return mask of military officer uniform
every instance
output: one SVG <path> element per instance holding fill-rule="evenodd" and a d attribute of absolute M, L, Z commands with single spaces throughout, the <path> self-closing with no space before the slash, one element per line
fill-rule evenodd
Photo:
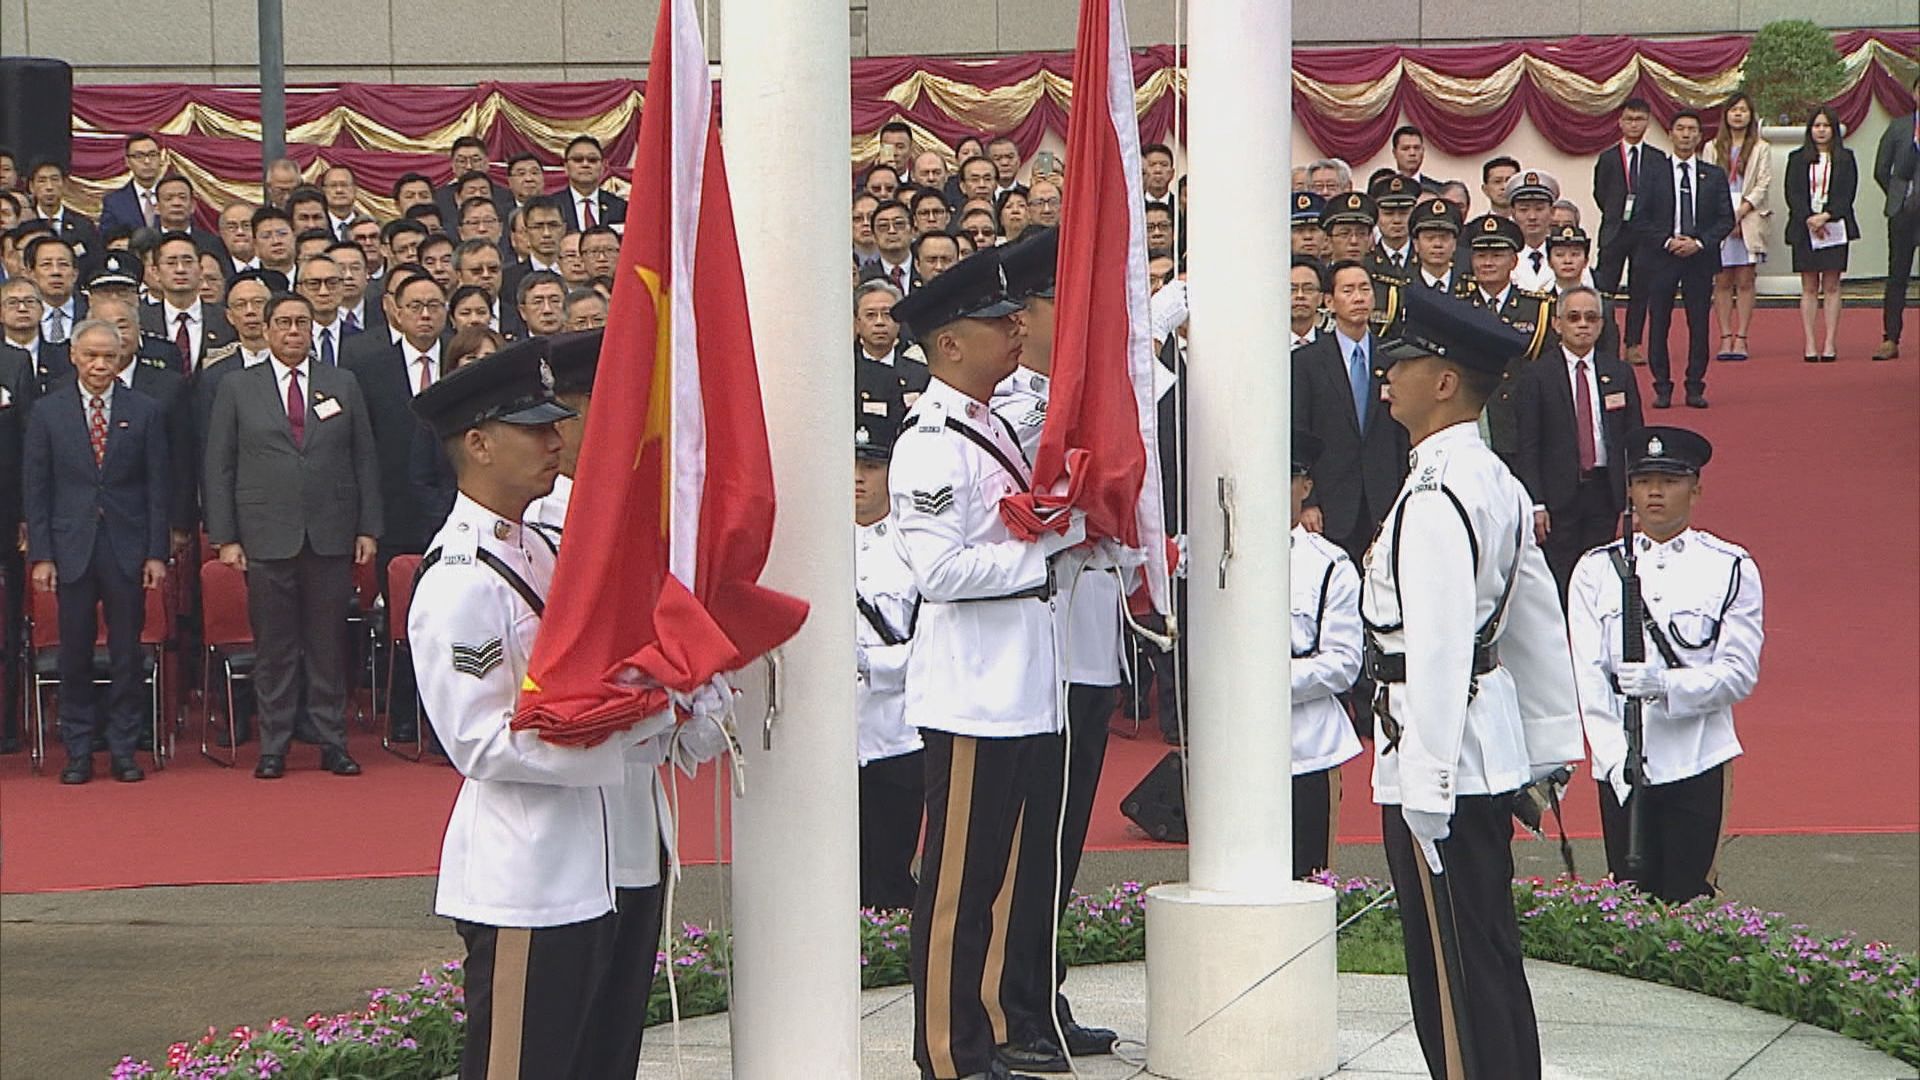
<path fill-rule="evenodd" d="M 1544 293 L 1550 291 L 1554 282 L 1554 274 L 1547 258 L 1548 246 L 1544 238 L 1538 247 L 1527 246 L 1523 237 L 1518 252 L 1518 260 L 1512 276 L 1513 284 L 1526 291 Z M 1512 175 L 1505 188 L 1510 206 L 1520 201 L 1537 201 L 1551 204 L 1560 198 L 1560 184 L 1551 174 L 1537 170 L 1530 170 Z"/>
<path fill-rule="evenodd" d="M 1434 1077 L 1538 1078 L 1541 1070 L 1538 1037 L 1510 890 L 1513 799 L 1519 788 L 1580 756 L 1578 708 L 1557 587 L 1532 536 L 1531 498 L 1507 468 L 1487 450 L 1472 422 L 1458 422 L 1428 435 L 1413 447 L 1410 473 L 1365 559 L 1361 612 L 1367 631 L 1365 670 L 1375 683 L 1374 801 L 1381 805 L 1387 861 L 1398 894 L 1416 1031 Z M 1412 290 L 1400 339 L 1382 349 L 1397 362 L 1432 356 L 1481 372 L 1497 372 L 1526 346 L 1519 336 L 1468 305 L 1427 291 Z"/>
<path fill-rule="evenodd" d="M 915 1058 L 924 1077 L 937 1080 L 1008 1073 L 995 1054 L 994 1030 L 982 986 L 1007 962 L 1005 939 L 993 936 L 996 900 L 1005 885 L 1040 744 L 1060 730 L 1050 556 L 1084 539 L 1084 523 L 1029 544 L 1014 537 L 996 509 L 1000 499 L 1029 487 L 1032 478 L 1017 442 L 987 406 L 936 376 L 920 399 L 895 447 L 889 482 L 896 538 L 923 602 L 906 673 L 905 721 L 920 729 L 925 746 L 927 823 L 913 920 L 911 973 L 915 998 Z M 894 315 L 923 341 L 960 319 L 994 320 L 1019 312 L 1021 303 L 1010 299 L 996 250 L 965 259 L 894 306 Z"/>
<path fill-rule="evenodd" d="M 856 524 L 856 704 L 859 775 L 861 907 L 880 909 L 911 908 L 918 885 L 910 867 L 920 838 L 924 796 L 924 766 L 921 735 L 905 719 L 906 674 L 920 601 L 911 573 L 896 543 L 890 515 L 868 524 Z M 892 458 L 894 431 L 877 417 L 856 422 L 855 459 L 885 463 Z"/>
<path fill-rule="evenodd" d="M 1299 879 L 1330 867 L 1341 796 L 1341 764 L 1361 754 L 1362 746 L 1341 700 L 1360 674 L 1363 638 L 1359 612 L 1360 581 L 1349 555 L 1320 535 L 1295 525 L 1290 534 L 1291 634 L 1291 724 L 1293 811 L 1293 875 Z M 1324 444 L 1307 430 L 1295 428 L 1292 435 L 1292 476 L 1307 477 Z"/>
<path fill-rule="evenodd" d="M 1733 706 L 1748 697 L 1756 686 L 1764 637 L 1762 584 L 1755 561 L 1745 549 L 1690 525 L 1663 541 L 1638 531 L 1630 537 L 1645 607 L 1646 663 L 1626 665 L 1621 662 L 1624 559 L 1620 540 L 1592 550 L 1575 567 L 1569 595 L 1568 625 L 1579 684 L 1583 720 L 1599 790 L 1609 870 L 1617 880 L 1626 880 L 1627 804 L 1641 798 L 1648 849 L 1642 890 L 1674 904 L 1713 893 L 1726 802 L 1731 794 L 1731 761 L 1742 753 L 1734 727 Z M 1629 475 L 1657 472 L 1697 476 L 1712 454 L 1706 439 L 1683 429 L 1654 426 L 1633 432 L 1628 448 Z M 1624 690 L 1642 698 L 1646 786 L 1633 791 L 1625 779 Z"/>
<path fill-rule="evenodd" d="M 1294 254 L 1309 255 L 1317 259 L 1323 257 L 1326 238 L 1320 220 L 1326 201 L 1322 195 L 1308 191 L 1292 192 L 1292 205 L 1290 217 L 1291 235 L 1291 249 Z"/>
<path fill-rule="evenodd" d="M 1369 272 L 1376 277 L 1403 284 L 1410 280 L 1417 264 L 1409 227 L 1406 239 L 1398 249 L 1388 249 L 1384 235 L 1377 238 L 1368 255 L 1366 262 Z M 1419 185 L 1409 178 L 1397 174 L 1382 177 L 1368 189 L 1379 213 L 1413 211 L 1419 194 Z"/>
<path fill-rule="evenodd" d="M 1491 312 L 1501 321 L 1526 337 L 1524 350 L 1510 360 L 1501 385 L 1487 405 L 1484 417 L 1488 442 L 1504 461 L 1511 458 L 1518 450 L 1518 420 L 1514 401 L 1515 381 L 1524 368 L 1558 340 L 1552 329 L 1553 299 L 1548 294 L 1524 290 L 1509 283 L 1499 294 L 1489 294 L 1476 282 L 1468 293 L 1469 302 Z M 1468 223 L 1465 231 L 1474 250 L 1520 250 L 1522 243 L 1519 227 L 1510 220 L 1492 215 L 1484 215 Z"/>
<path fill-rule="evenodd" d="M 1457 239 L 1462 229 L 1461 214 L 1454 205 L 1444 200 L 1434 199 L 1420 205 L 1414 210 L 1410 225 L 1416 253 L 1421 235 L 1428 232 L 1451 233 Z M 1457 270 L 1457 259 L 1451 257 L 1436 275 L 1433 268 L 1417 262 L 1409 268 L 1408 281 L 1465 300 L 1475 288 L 1471 276 Z"/>
<path fill-rule="evenodd" d="M 917 346 L 902 338 L 886 359 L 876 359 L 867 355 L 857 342 L 854 347 L 855 370 L 856 418 L 862 420 L 879 418 L 897 430 L 929 382 L 927 365 Z"/>
<path fill-rule="evenodd" d="M 1591 238 L 1577 225 L 1568 224 L 1554 227 L 1544 244 L 1550 258 L 1555 249 L 1565 247 L 1575 247 L 1591 252 Z M 1602 352 L 1616 357 L 1620 356 L 1620 337 L 1618 323 L 1612 314 L 1611 301 L 1605 293 L 1599 293 L 1603 322 L 1597 348 Z M 1596 289 L 1590 265 L 1582 274 L 1580 285 Z M 1563 291 L 1556 280 L 1547 290 L 1556 301 Z"/>
<path fill-rule="evenodd" d="M 1008 960 L 996 1003 L 989 991 L 989 1013 L 1004 1055 L 1012 1065 L 1047 1072 L 1065 1068 L 1054 1029 L 1055 1013 L 1074 1056 L 1109 1053 L 1116 1036 L 1112 1031 L 1080 1026 L 1061 991 L 1068 965 L 1056 958 L 1055 930 L 1080 864 L 1123 674 L 1123 589 L 1111 562 L 1097 553 L 1077 574 L 1057 579 L 1054 620 L 1060 681 L 1066 684 L 1065 733 L 1041 741 L 1019 836 L 1017 874 L 1009 872 Z M 1046 417 L 1049 377 L 1022 365 L 995 390 L 992 411 L 1014 434 L 1026 462 L 1035 459 Z M 1011 297 L 1023 302 L 1054 297 L 1059 230 L 1033 229 L 1000 251 Z"/>
<path fill-rule="evenodd" d="M 508 1076 L 632 1076 L 637 1069 L 641 1031 L 660 931 L 661 821 L 656 773 L 661 734 L 673 726 L 666 713 L 589 749 L 560 746 L 511 727 L 519 686 L 526 673 L 558 551 L 549 535 L 526 526 L 515 508 L 499 513 L 462 491 L 421 564 L 408 624 L 421 699 L 451 762 L 464 777 L 443 841 L 435 912 L 453 919 L 466 947 L 466 1031 L 460 1073 L 463 1080 Z M 552 399 L 543 338 L 474 361 L 415 396 L 411 407 L 443 440 L 490 421 L 526 425 L 546 425 L 573 415 Z"/>

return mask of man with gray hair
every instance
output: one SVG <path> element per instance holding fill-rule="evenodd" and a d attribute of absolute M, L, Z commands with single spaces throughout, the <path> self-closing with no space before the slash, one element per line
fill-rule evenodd
<path fill-rule="evenodd" d="M 1327 198 L 1353 190 L 1352 168 L 1339 158 L 1316 159 L 1307 165 L 1308 186 L 1310 190 Z"/>
<path fill-rule="evenodd" d="M 854 296 L 856 424 L 878 416 L 897 428 L 929 383 L 929 372 L 917 346 L 903 344 L 900 329 L 890 310 L 902 298 L 899 290 L 882 278 L 861 283 Z"/>
<path fill-rule="evenodd" d="M 25 511 L 32 586 L 58 596 L 61 682 L 60 737 L 68 756 L 61 783 L 82 785 L 92 779 L 95 734 L 105 734 L 114 778 L 127 783 L 145 779 L 134 757 L 145 711 L 139 690 L 140 664 L 139 638 L 145 612 L 144 589 L 159 586 L 166 573 L 169 480 L 168 438 L 163 411 L 153 400 L 126 387 L 118 377 L 124 354 L 132 355 L 116 322 L 89 317 L 76 325 L 69 341 L 76 380 L 63 384 L 38 403 L 30 417 L 23 449 Z M 108 690 L 102 702 L 94 681 L 94 644 L 98 631 L 96 609 L 105 614 L 109 673 Z"/>

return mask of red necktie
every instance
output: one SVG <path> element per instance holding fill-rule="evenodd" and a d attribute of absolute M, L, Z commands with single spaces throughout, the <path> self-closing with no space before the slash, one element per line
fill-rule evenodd
<path fill-rule="evenodd" d="M 904 291 L 905 287 L 904 267 L 894 267 L 889 272 L 889 277 L 891 282 L 895 288 Z"/>
<path fill-rule="evenodd" d="M 105 403 L 101 396 L 96 395 L 91 397 L 89 411 L 89 433 L 96 466 L 99 467 L 103 461 L 108 434 L 107 425 L 104 409 Z"/>
<path fill-rule="evenodd" d="M 303 447 L 306 409 L 297 371 L 290 371 L 286 404 L 291 438 L 297 449 Z"/>
<path fill-rule="evenodd" d="M 1588 366 L 1586 360 L 1578 360 L 1575 366 L 1576 385 L 1575 394 L 1575 416 L 1578 429 L 1577 440 L 1577 452 L 1579 468 L 1583 474 L 1595 468 L 1597 461 L 1597 451 L 1593 431 L 1594 414 L 1591 400 L 1592 386 L 1588 373 Z"/>
<path fill-rule="evenodd" d="M 191 368 L 193 359 L 189 326 L 190 314 L 182 311 L 177 317 L 177 327 L 174 341 L 189 369 Z"/>
<path fill-rule="evenodd" d="M 416 362 L 419 368 L 418 391 L 423 393 L 431 386 L 430 369 L 430 359 L 423 354 Z"/>
<path fill-rule="evenodd" d="M 588 197 L 581 200 L 581 213 L 583 230 L 595 227 L 597 224 L 592 197 Z"/>

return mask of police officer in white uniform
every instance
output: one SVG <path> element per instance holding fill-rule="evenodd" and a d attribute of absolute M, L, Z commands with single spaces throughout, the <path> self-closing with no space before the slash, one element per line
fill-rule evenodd
<path fill-rule="evenodd" d="M 1701 495 L 1700 472 L 1711 456 L 1710 442 L 1689 430 L 1656 426 L 1637 430 L 1627 448 L 1628 491 L 1637 527 L 1631 538 L 1645 610 L 1646 662 L 1621 662 L 1624 558 L 1620 541 L 1595 548 L 1575 566 L 1569 595 L 1568 621 L 1586 732 L 1599 789 L 1608 867 L 1616 880 L 1626 880 L 1627 814 L 1629 799 L 1645 799 L 1646 870 L 1638 887 L 1674 904 L 1712 893 L 1733 757 L 1741 755 L 1731 707 L 1750 696 L 1757 682 L 1764 633 L 1762 584 L 1755 561 L 1745 549 L 1692 526 L 1692 513 Z M 1626 693 L 1642 698 L 1646 785 L 1636 792 L 1627 786 L 1622 708 Z"/>
<path fill-rule="evenodd" d="M 1527 1080 L 1541 1076 L 1538 1036 L 1510 889 L 1513 802 L 1516 791 L 1581 756 L 1574 681 L 1557 587 L 1532 534 L 1529 494 L 1478 436 L 1476 418 L 1527 341 L 1487 312 L 1433 290 L 1411 289 L 1399 340 L 1384 344 L 1392 417 L 1407 429 L 1413 445 L 1410 473 L 1366 557 L 1361 611 L 1368 634 L 1364 668 L 1376 685 L 1374 798 L 1381 806 L 1387 860 L 1400 902 L 1410 993 L 1419 1040 L 1433 1077 Z"/>
<path fill-rule="evenodd" d="M 1340 697 L 1353 687 L 1361 669 L 1363 637 L 1359 611 L 1360 579 L 1348 555 L 1321 535 L 1300 526 L 1301 513 L 1312 486 L 1310 471 L 1324 449 L 1322 441 L 1309 431 L 1296 427 L 1292 433 L 1290 568 L 1291 600 L 1291 691 L 1293 818 L 1293 873 L 1299 879 L 1330 868 L 1342 791 L 1340 765 L 1362 753 L 1363 747 Z"/>
<path fill-rule="evenodd" d="M 563 333 L 549 336 L 549 363 L 553 374 L 555 399 L 578 415 L 557 424 L 562 440 L 560 475 L 556 477 L 552 491 L 529 505 L 524 519 L 556 535 L 563 527 L 573 491 L 573 480 L 590 406 L 590 402 L 604 332 L 604 328 Z"/>
<path fill-rule="evenodd" d="M 861 907 L 881 910 L 911 908 L 918 885 L 910 867 L 919 843 L 924 800 L 924 765 L 920 733 L 905 722 L 906 674 L 920 601 L 912 576 L 895 541 L 887 479 L 895 432 L 884 416 L 875 415 L 856 417 L 854 456 L 856 543 L 856 707 L 859 774 Z"/>
<path fill-rule="evenodd" d="M 915 406 L 895 447 L 889 480 L 896 537 L 923 601 L 907 672 L 906 722 L 920 728 L 925 745 L 927 825 L 912 925 L 912 975 L 916 1013 L 915 1060 L 929 1080 L 1011 1076 L 995 1053 L 994 1028 L 981 986 L 988 969 L 1004 969 L 1007 948 L 992 935 L 995 899 L 1005 885 L 1035 758 L 1059 729 L 1050 556 L 1085 539 L 1084 514 L 1072 514 L 1064 534 L 1049 533 L 1033 544 L 1014 538 L 997 510 L 999 499 L 1027 488 L 1032 481 L 1016 441 L 987 408 L 993 389 L 1018 366 L 1023 331 L 996 251 L 982 251 L 915 290 L 892 310 L 926 350 L 932 381 Z"/>
<path fill-rule="evenodd" d="M 1018 887 L 1011 892 L 1007 931 L 1009 954 L 996 1003 L 988 996 L 1001 1056 L 1011 1068 L 1048 1072 L 1066 1071 L 1068 1064 L 1055 1031 L 1055 1012 L 1069 1051 L 1076 1056 L 1108 1054 L 1117 1038 L 1115 1031 L 1078 1024 L 1061 991 L 1068 965 L 1057 957 L 1055 932 L 1080 864 L 1108 742 L 1109 722 L 1118 704 L 1122 672 L 1123 589 L 1110 560 L 1098 556 L 1056 584 L 1055 624 L 1061 680 L 1066 683 L 1067 716 L 1064 733 L 1043 743 L 1020 832 Z M 1045 423 L 1052 360 L 1058 229 L 1031 229 L 999 252 L 1011 296 L 1025 305 L 1021 316 L 1026 332 L 1018 369 L 995 389 L 993 414 L 1015 434 L 1026 462 L 1033 462 Z"/>
<path fill-rule="evenodd" d="M 549 536 L 522 523 L 527 503 L 548 491 L 558 470 L 560 438 L 553 425 L 573 414 L 553 399 L 544 339 L 533 339 L 468 364 L 415 397 L 412 407 L 443 441 L 459 477 L 459 496 L 422 562 L 408 624 L 421 699 L 451 762 L 464 777 L 443 844 L 435 912 L 454 919 L 465 945 L 465 1028 L 461 1080 L 524 1076 L 633 1077 L 660 932 L 660 826 L 656 811 L 655 737 L 671 720 L 639 726 L 590 749 L 563 747 L 511 728 L 518 688 L 527 669 L 558 550 Z"/>

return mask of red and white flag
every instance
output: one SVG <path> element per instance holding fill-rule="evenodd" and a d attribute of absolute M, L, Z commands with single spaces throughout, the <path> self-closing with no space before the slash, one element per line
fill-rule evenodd
<path fill-rule="evenodd" d="M 771 541 L 776 501 L 744 286 L 705 52 L 692 0 L 666 0 L 659 13 L 637 143 L 633 186 L 610 311 L 560 557 L 513 725 L 559 743 L 592 745 L 669 707 L 669 691 L 685 699 L 718 675 L 738 669 L 791 637 L 806 618 L 806 602 L 758 585 Z"/>
<path fill-rule="evenodd" d="M 1141 568 L 1156 611 L 1168 612 L 1168 578 L 1161 488 L 1144 217 L 1145 199 L 1132 67 L 1123 0 L 1082 0 L 1074 61 L 1056 285 L 1055 330 L 1047 416 L 1035 455 L 1030 518 L 1017 498 L 1001 503 L 1010 527 L 1023 536 L 1041 521 L 1057 520 L 1061 504 L 1084 509 L 1089 539 L 1109 538 L 1124 547 L 1150 553 Z"/>

